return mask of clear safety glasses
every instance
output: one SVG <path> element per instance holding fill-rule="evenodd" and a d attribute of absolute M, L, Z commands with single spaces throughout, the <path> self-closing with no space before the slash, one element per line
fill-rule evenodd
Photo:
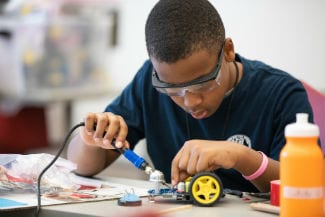
<path fill-rule="evenodd" d="M 219 86 L 220 86 L 220 81 L 221 69 L 223 53 L 223 48 L 222 46 L 220 53 L 219 51 L 219 56 L 218 61 L 214 69 L 210 73 L 206 75 L 185 83 L 179 84 L 173 84 L 164 82 L 159 79 L 157 72 L 153 68 L 152 79 L 152 84 L 155 89 L 160 92 L 168 95 L 169 96 L 173 96 L 184 97 L 187 91 L 188 92 L 196 94 L 206 93 L 213 90 L 214 89 Z"/>

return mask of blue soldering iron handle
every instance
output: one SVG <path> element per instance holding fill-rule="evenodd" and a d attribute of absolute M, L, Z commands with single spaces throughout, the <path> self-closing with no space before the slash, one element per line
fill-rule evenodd
<path fill-rule="evenodd" d="M 136 168 L 143 170 L 145 170 L 149 163 L 145 161 L 142 157 L 138 156 L 135 152 L 130 149 L 126 148 L 117 148 L 115 144 L 115 140 L 113 140 L 112 145 L 113 146 L 114 146 L 116 150 L 123 154 L 125 158 L 131 162 Z"/>
<path fill-rule="evenodd" d="M 148 163 L 141 157 L 136 154 L 136 153 L 129 149 L 123 149 L 123 155 L 137 168 L 142 170 L 146 170 L 145 169 L 148 165 Z"/>

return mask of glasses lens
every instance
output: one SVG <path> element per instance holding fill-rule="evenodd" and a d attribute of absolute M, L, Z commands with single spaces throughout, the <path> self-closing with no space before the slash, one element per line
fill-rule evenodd
<path fill-rule="evenodd" d="M 186 87 L 178 88 L 155 88 L 160 92 L 166 94 L 169 96 L 175 96 L 184 97 L 186 92 L 189 92 L 194 94 L 198 94 L 207 93 L 220 86 L 220 77 L 219 75 L 221 74 L 220 71 L 216 79 L 204 82 L 199 84 L 191 85 Z"/>

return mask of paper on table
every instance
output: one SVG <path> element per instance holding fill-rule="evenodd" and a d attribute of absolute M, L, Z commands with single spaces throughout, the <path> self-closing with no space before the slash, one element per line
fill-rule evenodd
<path fill-rule="evenodd" d="M 88 186 L 92 186 L 98 188 L 102 187 L 103 182 L 104 181 L 93 178 L 88 178 L 80 176 L 73 174 L 72 175 L 71 173 L 70 178 L 74 183 L 81 185 Z"/>
<path fill-rule="evenodd" d="M 80 180 L 84 183 L 90 183 L 102 186 L 102 187 L 94 189 L 86 190 L 80 190 L 72 192 L 61 192 L 56 194 L 48 195 L 43 195 L 41 204 L 44 206 L 59 204 L 74 203 L 95 201 L 116 199 L 122 197 L 128 192 L 133 192 L 139 196 L 148 196 L 147 188 L 142 188 L 126 185 L 104 181 L 88 178 L 80 177 L 76 177 L 76 179 Z M 11 206 L 0 206 L 0 210 L 6 210 L 23 208 L 30 207 L 37 207 L 37 199 L 36 194 L 29 193 L 23 194 L 17 194 L 8 193 L 0 195 L 0 199 L 5 200 L 12 200 L 18 203 Z"/>

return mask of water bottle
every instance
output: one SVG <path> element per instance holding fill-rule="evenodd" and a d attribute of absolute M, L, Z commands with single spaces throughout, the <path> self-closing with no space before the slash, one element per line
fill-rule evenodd
<path fill-rule="evenodd" d="M 324 184 L 324 174 L 323 153 L 318 143 L 319 133 L 319 129 L 317 125 L 308 122 L 308 114 L 302 113 L 298 113 L 296 116 L 297 119 L 295 123 L 289 124 L 285 127 L 286 144 L 281 151 L 280 156 L 280 217 L 323 217 L 323 206 Z"/>

